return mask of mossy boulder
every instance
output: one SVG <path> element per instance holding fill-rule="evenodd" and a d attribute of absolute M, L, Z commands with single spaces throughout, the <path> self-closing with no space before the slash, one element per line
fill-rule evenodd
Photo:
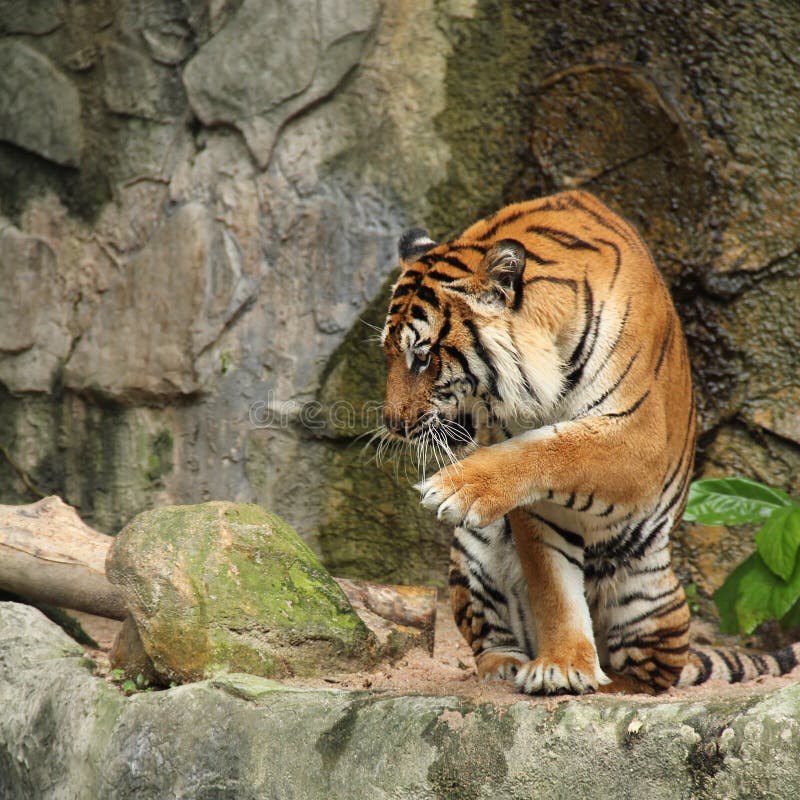
<path fill-rule="evenodd" d="M 352 608 L 341 589 L 291 527 L 276 516 L 255 505 L 224 502 L 211 502 L 199 505 L 156 508 L 137 515 L 117 537 L 107 559 L 108 578 L 120 588 L 146 651 L 161 677 L 182 682 L 198 680 L 227 672 L 244 672 L 265 677 L 324 674 L 329 671 L 360 669 L 372 663 L 376 652 L 375 639 Z"/>

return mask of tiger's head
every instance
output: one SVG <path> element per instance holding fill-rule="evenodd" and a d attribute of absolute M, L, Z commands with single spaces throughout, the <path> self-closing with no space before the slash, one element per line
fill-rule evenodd
<path fill-rule="evenodd" d="M 515 414 L 537 411 L 541 398 L 533 384 L 529 360 L 522 352 L 514 331 L 523 297 L 523 280 L 526 264 L 526 249 L 518 239 L 504 239 L 484 243 L 464 239 L 440 245 L 433 241 L 423 229 L 406 230 L 398 245 L 402 272 L 394 287 L 382 340 L 388 362 L 388 374 L 383 424 L 394 435 L 414 444 L 426 442 L 463 452 L 474 447 L 475 425 L 479 414 L 491 422 Z M 546 330 L 540 339 L 545 351 L 552 347 L 553 332 Z M 526 345 L 537 344 L 526 326 Z M 559 385 L 549 394 L 560 392 L 560 377 L 547 376 Z"/>

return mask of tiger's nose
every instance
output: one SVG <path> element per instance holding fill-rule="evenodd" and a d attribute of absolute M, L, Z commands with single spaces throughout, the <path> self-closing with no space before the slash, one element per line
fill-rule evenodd
<path fill-rule="evenodd" d="M 398 415 L 394 415 L 388 412 L 384 412 L 384 423 L 386 428 L 393 434 L 404 437 L 408 435 L 408 425 L 406 420 L 402 417 Z"/>

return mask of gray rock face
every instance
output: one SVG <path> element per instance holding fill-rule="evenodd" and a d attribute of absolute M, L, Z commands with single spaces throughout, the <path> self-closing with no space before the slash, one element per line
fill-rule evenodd
<path fill-rule="evenodd" d="M 41 0 L 35 3 L 21 3 L 16 0 L 0 0 L 0 34 L 23 34 L 42 35 L 52 32 L 64 23 L 65 17 L 64 0 Z"/>
<path fill-rule="evenodd" d="M 411 799 L 536 797 L 545 800 L 648 797 L 657 800 L 746 797 L 795 798 L 800 790 L 800 686 L 790 686 L 769 692 L 755 688 L 700 701 L 695 698 L 631 703 L 620 697 L 599 697 L 550 702 L 526 700 L 501 709 L 452 697 L 382 696 L 333 690 L 291 690 L 273 681 L 236 674 L 173 689 L 126 698 L 104 680 L 91 676 L 91 665 L 63 633 L 34 609 L 0 602 L 0 795 L 11 800 L 112 797 L 118 800 L 223 800 L 246 800 L 257 797 L 350 800 L 396 797 Z"/>
<path fill-rule="evenodd" d="M 183 77 L 192 108 L 205 124 L 233 124 L 243 133 L 255 158 L 263 168 L 269 161 L 277 133 L 288 119 L 332 92 L 346 74 L 358 63 L 366 35 L 374 23 L 377 7 L 375 0 L 350 0 L 334 3 L 317 0 L 281 0 L 265 4 L 254 0 L 245 0 L 233 19 L 187 65 Z"/>
<path fill-rule="evenodd" d="M 213 220 L 204 206 L 198 203 L 188 203 L 166 218 L 142 250 L 130 260 L 124 273 L 113 286 L 88 330 L 75 349 L 65 371 L 65 385 L 77 389 L 91 389 L 126 402 L 150 398 L 164 399 L 193 393 L 201 387 L 194 360 L 215 340 L 226 325 L 256 293 L 261 263 L 245 263 L 231 234 Z M 139 323 L 144 313 L 160 320 L 157 325 L 143 326 Z"/>
<path fill-rule="evenodd" d="M 167 121 L 179 115 L 184 104 L 182 88 L 174 71 L 166 69 L 142 52 L 116 43 L 109 43 L 104 50 L 103 61 L 105 76 L 103 91 L 104 101 L 113 112 L 156 121 Z M 170 42 L 151 35 L 151 41 L 164 58 L 168 56 Z"/>
<path fill-rule="evenodd" d="M 80 157 L 83 141 L 80 98 L 77 89 L 67 77 L 57 69 L 49 59 L 24 43 L 17 41 L 1 41 L 0 46 L 0 139 L 14 144 L 59 164 L 76 165 Z"/>
<path fill-rule="evenodd" d="M 262 502 L 290 520 L 313 543 L 325 494 L 321 476 L 329 449 L 297 419 L 303 403 L 313 400 L 326 362 L 394 266 L 396 239 L 409 214 L 422 219 L 427 186 L 444 175 L 446 156 L 432 122 L 442 104 L 446 41 L 427 6 L 385 8 L 378 18 L 375 3 L 313 4 L 300 26 L 296 9 L 269 28 L 270 5 L 227 3 L 185 7 L 138 1 L 121 6 L 110 27 L 100 8 L 62 7 L 67 24 L 29 44 L 45 59 L 65 66 L 90 102 L 84 109 L 87 142 L 80 171 L 67 177 L 19 160 L 10 144 L 0 148 L 0 177 L 20 192 L 4 194 L 4 229 L 21 240 L 0 255 L 3 283 L 25 292 L 25 318 L 5 313 L 0 324 L 0 441 L 35 484 L 59 490 L 103 531 L 115 532 L 138 511 L 155 503 L 194 502 L 213 497 Z M 242 57 L 233 78 L 255 94 L 272 91 L 250 68 L 260 59 L 273 70 L 268 52 L 284 52 L 293 38 L 309 36 L 314 72 L 302 93 L 269 101 L 264 119 L 280 118 L 282 127 L 267 168 L 261 169 L 231 121 L 220 126 L 186 125 L 182 76 L 204 62 L 212 94 L 222 105 L 230 87 L 214 84 L 222 70 L 214 48 L 228 41 L 227 58 Z M 412 564 L 435 564 L 423 576 L 413 565 L 372 577 L 411 581 L 439 574 L 446 547 L 436 537 L 434 561 L 421 554 Z M 17 470 L 0 458 L 0 495 L 11 502 L 31 500 Z M 287 411 L 275 425 L 260 428 L 249 412 L 259 402 Z M 43 250 L 47 263 L 28 265 L 36 241 Z M 320 104 L 328 79 L 339 88 Z M 100 202 L 105 186 L 114 198 Z"/>
<path fill-rule="evenodd" d="M 21 391 L 49 391 L 57 369 L 69 352 L 71 337 L 69 329 L 70 316 L 62 278 L 60 278 L 56 255 L 50 242 L 43 238 L 26 235 L 13 226 L 8 224 L 0 228 L 0 258 L 4 263 L 15 265 L 8 272 L 0 298 L 0 318 L 17 320 L 15 325 L 3 327 L 0 331 L 0 381 Z"/>

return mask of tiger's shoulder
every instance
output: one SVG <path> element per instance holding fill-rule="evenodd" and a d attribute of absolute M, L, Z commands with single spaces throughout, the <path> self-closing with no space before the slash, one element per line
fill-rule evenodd
<path fill-rule="evenodd" d="M 638 238 L 631 225 L 613 211 L 595 195 L 582 190 L 568 190 L 554 194 L 510 204 L 477 221 L 466 229 L 460 238 L 484 240 L 489 239 L 501 228 L 513 226 L 516 231 L 524 227 L 526 222 L 551 215 L 581 226 L 590 231 L 599 226 L 607 229 L 622 237 Z"/>
<path fill-rule="evenodd" d="M 661 278 L 648 248 L 634 226 L 592 194 L 579 190 L 572 190 L 509 205 L 476 222 L 466 229 L 453 244 L 457 247 L 472 243 L 485 245 L 501 239 L 514 239 L 526 244 L 529 267 L 546 266 L 563 262 L 576 269 L 588 263 L 607 261 L 620 272 L 623 251 L 626 257 L 626 272 L 649 276 L 654 281 L 661 282 Z M 597 272 L 586 277 L 597 277 Z"/>
<path fill-rule="evenodd" d="M 583 191 L 567 191 L 554 195 L 510 205 L 468 227 L 455 243 L 456 247 L 496 248 L 507 242 L 518 242 L 524 249 L 524 271 L 515 288 L 514 311 L 497 325 L 507 325 L 518 359 L 530 367 L 532 377 L 558 373 L 549 419 L 577 419 L 603 415 L 652 440 L 668 440 L 669 447 L 657 451 L 660 458 L 673 448 L 683 449 L 694 434 L 694 410 L 690 363 L 681 324 L 668 288 L 648 248 L 635 227 L 593 195 Z M 643 443 L 643 453 L 656 451 Z"/>

